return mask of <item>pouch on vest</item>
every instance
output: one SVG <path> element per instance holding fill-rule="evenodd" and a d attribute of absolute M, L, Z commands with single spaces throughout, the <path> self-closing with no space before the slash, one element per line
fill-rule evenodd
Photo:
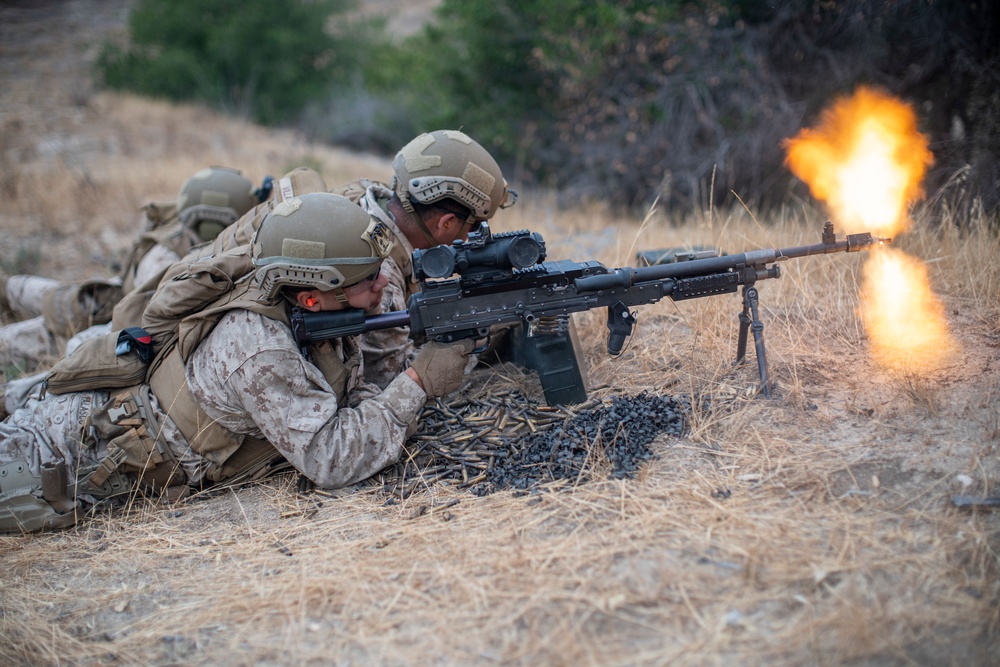
<path fill-rule="evenodd" d="M 154 489 L 163 489 L 184 484 L 186 477 L 166 445 L 159 438 L 159 423 L 152 405 L 149 385 L 141 384 L 112 393 L 107 402 L 93 410 L 84 423 L 84 432 L 96 435 L 99 439 L 107 442 L 107 455 L 96 468 L 85 480 L 87 487 L 101 488 L 107 479 L 119 471 L 136 474 L 140 482 Z"/>
<path fill-rule="evenodd" d="M 56 394 L 88 390 L 115 389 L 134 385 L 144 380 L 151 357 L 148 334 L 138 327 L 121 332 L 113 332 L 86 340 L 69 356 L 58 361 L 47 374 L 44 383 L 45 391 Z"/>

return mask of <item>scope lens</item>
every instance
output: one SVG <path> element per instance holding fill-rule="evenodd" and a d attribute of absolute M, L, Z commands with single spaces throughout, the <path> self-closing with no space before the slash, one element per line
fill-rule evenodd
<path fill-rule="evenodd" d="M 420 257 L 421 269 L 425 276 L 431 278 L 443 278 L 450 277 L 455 271 L 455 250 L 449 246 L 441 245 L 424 250 Z"/>
<path fill-rule="evenodd" d="M 540 246 L 536 240 L 530 236 L 521 236 L 513 239 L 508 252 L 508 257 L 513 268 L 525 268 L 536 264 L 541 256 L 541 250 Z"/>

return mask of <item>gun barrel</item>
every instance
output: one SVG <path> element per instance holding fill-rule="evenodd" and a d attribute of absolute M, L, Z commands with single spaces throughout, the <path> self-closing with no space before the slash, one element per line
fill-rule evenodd
<path fill-rule="evenodd" d="M 776 251 L 782 258 L 794 258 L 822 254 L 828 254 L 838 252 L 857 252 L 875 246 L 890 243 L 892 238 L 879 237 L 868 233 L 848 234 L 843 240 L 812 245 L 780 249 Z"/>
<path fill-rule="evenodd" d="M 730 270 L 747 263 L 747 253 L 737 255 L 731 255 L 638 268 L 623 267 L 604 274 L 582 277 L 575 280 L 577 291 L 588 292 L 630 287 L 639 282 L 662 280 L 672 278 L 680 278 L 713 274 Z M 775 261 L 773 255 L 770 261 Z"/>
<path fill-rule="evenodd" d="M 293 315 L 293 330 L 300 345 L 308 344 L 328 339 L 362 334 L 369 331 L 410 325 L 410 315 L 408 311 L 398 311 L 366 317 L 364 311 L 351 309 L 336 311 L 320 311 L 296 320 Z"/>
<path fill-rule="evenodd" d="M 848 235 L 844 240 L 827 242 L 811 245 L 777 249 L 761 249 L 744 253 L 637 268 L 626 267 L 613 270 L 605 274 L 581 277 L 575 280 L 577 291 L 588 292 L 630 287 L 637 283 L 675 278 L 687 278 L 715 274 L 753 266 L 760 268 L 778 261 L 806 256 L 842 252 L 855 252 L 891 242 L 890 238 L 877 237 L 869 233 Z"/>

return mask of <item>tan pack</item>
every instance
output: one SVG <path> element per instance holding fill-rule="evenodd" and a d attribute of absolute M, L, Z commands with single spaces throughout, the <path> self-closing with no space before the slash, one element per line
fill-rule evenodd
<path fill-rule="evenodd" d="M 248 246 L 242 246 L 218 255 L 172 265 L 167 271 L 143 312 L 141 325 L 152 337 L 157 349 L 161 349 L 176 336 L 181 321 L 232 292 L 240 279 L 250 280 L 253 268 Z"/>
<path fill-rule="evenodd" d="M 136 350 L 132 349 L 119 355 L 118 351 L 120 332 L 116 331 L 86 340 L 70 355 L 62 359 L 51 368 L 44 381 L 45 391 L 55 394 L 60 394 L 88 390 L 113 390 L 138 384 L 144 380 L 149 363 L 142 360 Z"/>

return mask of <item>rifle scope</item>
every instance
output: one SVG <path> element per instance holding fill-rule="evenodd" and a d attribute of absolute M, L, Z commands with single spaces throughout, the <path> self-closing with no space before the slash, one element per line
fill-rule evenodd
<path fill-rule="evenodd" d="M 421 282 L 427 278 L 447 278 L 456 273 L 472 272 L 478 269 L 494 269 L 507 270 L 527 268 L 545 260 L 545 244 L 540 234 L 526 231 L 520 231 L 497 234 L 483 240 L 466 242 L 458 240 L 451 245 L 442 245 L 422 250 L 415 250 L 412 256 L 414 274 Z"/>

